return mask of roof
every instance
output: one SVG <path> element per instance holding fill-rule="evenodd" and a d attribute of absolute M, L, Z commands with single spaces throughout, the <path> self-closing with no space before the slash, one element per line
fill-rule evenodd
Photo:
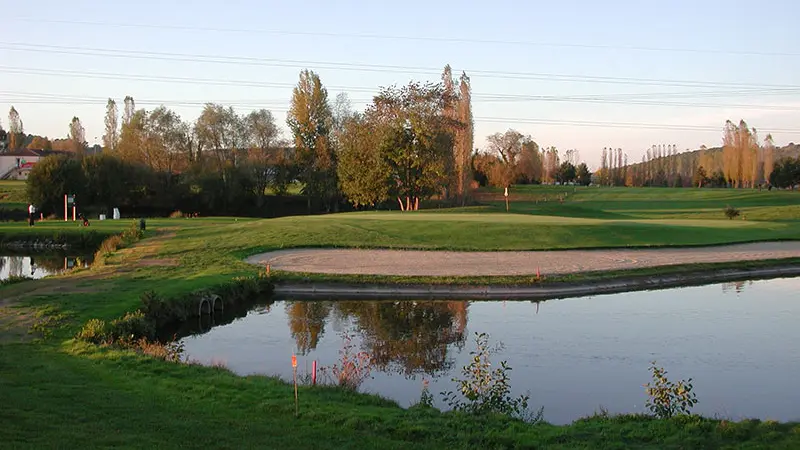
<path fill-rule="evenodd" d="M 8 151 L 1 153 L 0 152 L 0 156 L 22 156 L 35 157 L 39 157 L 43 156 L 44 151 L 40 150 L 22 149 L 17 149 L 19 150 Z"/>
<path fill-rule="evenodd" d="M 0 152 L 0 156 L 9 156 L 20 157 L 24 156 L 31 157 L 44 157 L 56 154 L 66 153 L 61 151 L 45 150 L 21 149 L 12 151 Z"/>

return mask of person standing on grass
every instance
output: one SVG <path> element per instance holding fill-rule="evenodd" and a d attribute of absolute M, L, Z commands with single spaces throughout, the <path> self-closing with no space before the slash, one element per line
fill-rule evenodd
<path fill-rule="evenodd" d="M 33 204 L 29 204 L 28 213 L 29 211 L 29 226 L 34 226 L 36 208 Z"/>

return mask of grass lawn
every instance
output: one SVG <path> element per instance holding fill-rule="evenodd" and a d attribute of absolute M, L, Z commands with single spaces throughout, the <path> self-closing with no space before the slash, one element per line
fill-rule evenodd
<path fill-rule="evenodd" d="M 28 205 L 27 201 L 26 186 L 24 181 L 18 181 L 0 180 L 0 209 L 5 209 L 26 210 Z"/>
<path fill-rule="evenodd" d="M 262 220 L 218 218 L 148 220 L 147 238 L 131 248 L 120 250 L 103 266 L 46 279 L 0 287 L 0 448 L 69 446 L 78 448 L 118 446 L 136 448 L 214 447 L 225 448 L 497 448 L 546 446 L 556 448 L 714 448 L 727 445 L 769 448 L 800 448 L 800 425 L 752 422 L 731 423 L 695 418 L 656 420 L 643 417 L 594 418 L 566 426 L 531 426 L 501 418 L 478 418 L 420 410 L 404 410 L 382 399 L 323 388 L 301 388 L 301 416 L 294 418 L 292 388 L 278 381 L 262 377 L 239 377 L 219 369 L 171 364 L 124 352 L 73 342 L 72 335 L 90 318 L 113 319 L 138 307 L 140 294 L 150 289 L 168 297 L 227 281 L 236 276 L 255 274 L 259 269 L 242 262 L 245 255 L 280 248 L 316 246 L 492 250 L 712 244 L 779 239 L 800 239 L 800 219 L 789 214 L 800 202 L 800 193 L 634 189 L 577 189 L 562 203 L 536 204 L 535 195 L 557 193 L 557 188 L 526 188 L 532 202 L 512 201 L 515 214 L 504 214 L 505 204 L 450 210 L 433 210 L 414 213 L 372 212 Z M 131 220 L 94 222 L 89 229 L 58 221 L 42 221 L 32 228 L 20 223 L 0 223 L 0 241 L 9 236 L 51 235 L 55 233 L 116 233 L 130 226 Z M 720 209 L 729 203 L 746 213 L 763 208 L 745 220 L 726 220 Z M 664 200 L 666 195 L 685 191 L 685 197 Z M 741 196 L 736 204 L 728 196 Z"/>

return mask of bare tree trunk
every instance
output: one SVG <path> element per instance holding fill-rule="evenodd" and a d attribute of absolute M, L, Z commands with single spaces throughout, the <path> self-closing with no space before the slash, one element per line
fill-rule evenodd
<path fill-rule="evenodd" d="M 406 196 L 406 211 L 410 211 L 411 209 L 411 201 L 409 196 Z"/>
<path fill-rule="evenodd" d="M 419 210 L 419 197 L 415 197 L 415 201 L 414 210 L 417 211 Z"/>
<path fill-rule="evenodd" d="M 397 199 L 401 209 L 401 211 L 405 211 L 404 205 L 402 200 L 399 196 Z"/>

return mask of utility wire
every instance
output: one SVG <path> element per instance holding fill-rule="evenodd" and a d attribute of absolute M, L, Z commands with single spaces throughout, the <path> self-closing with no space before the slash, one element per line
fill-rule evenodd
<path fill-rule="evenodd" d="M 467 43 L 497 45 L 528 46 L 563 48 L 617 50 L 625 50 L 651 52 L 701 53 L 706 54 L 775 57 L 798 57 L 800 53 L 739 50 L 663 47 L 634 46 L 580 43 L 567 43 L 536 41 L 481 39 L 458 37 L 430 36 L 421 36 L 355 33 L 327 32 L 292 31 L 272 29 L 213 27 L 133 23 L 75 20 L 65 20 L 43 19 L 36 17 L 5 17 L 6 21 L 20 21 L 33 22 L 37 24 L 51 24 L 92 26 L 120 28 L 159 29 L 165 30 L 234 33 L 265 34 L 282 36 L 302 36 L 332 38 L 414 41 L 452 43 Z"/>
<path fill-rule="evenodd" d="M 119 58 L 176 61 L 205 63 L 304 68 L 312 67 L 328 69 L 365 72 L 404 73 L 427 74 L 432 75 L 441 73 L 441 68 L 414 66 L 387 65 L 300 60 L 178 53 L 96 48 L 62 46 L 8 42 L 0 42 L 0 47 L 5 50 Z M 800 89 L 800 85 L 740 83 L 733 82 L 659 79 L 541 73 L 464 69 L 471 77 L 568 82 L 669 86 L 686 87 L 711 87 L 764 88 L 762 87 Z"/>

